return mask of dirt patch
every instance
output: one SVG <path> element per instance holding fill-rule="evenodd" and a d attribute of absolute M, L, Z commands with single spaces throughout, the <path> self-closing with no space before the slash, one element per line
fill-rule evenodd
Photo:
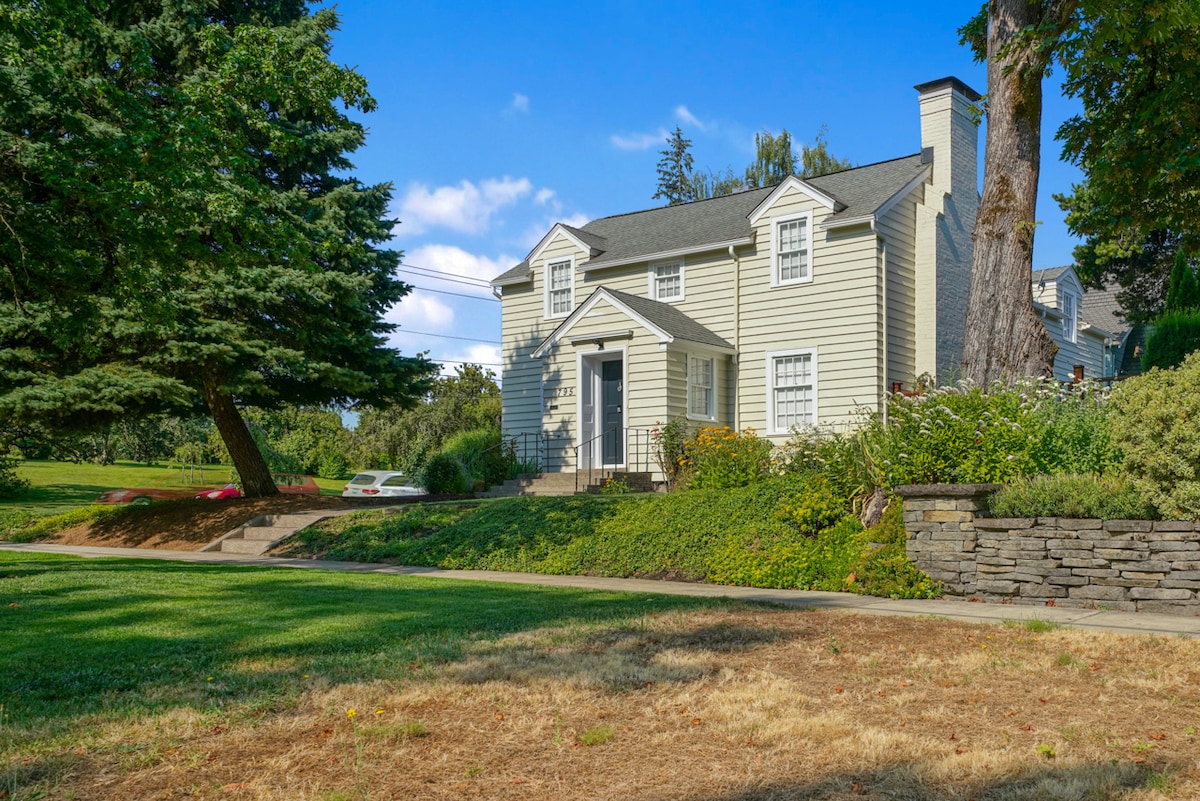
<path fill-rule="evenodd" d="M 116 547 L 195 551 L 256 516 L 264 514 L 282 514 L 320 509 L 367 509 L 407 502 L 407 499 L 389 499 L 388 503 L 328 496 L 282 495 L 267 499 L 185 500 L 165 503 L 129 510 L 125 513 L 74 527 L 50 536 L 43 541 L 62 545 Z"/>

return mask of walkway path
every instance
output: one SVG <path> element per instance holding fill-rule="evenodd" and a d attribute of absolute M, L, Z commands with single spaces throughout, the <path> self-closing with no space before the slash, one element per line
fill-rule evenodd
<path fill-rule="evenodd" d="M 723 597 L 788 605 L 803 608 L 846 610 L 883 615 L 935 617 L 962 621 L 997 623 L 1010 620 L 1040 619 L 1079 629 L 1144 634 L 1200 636 L 1200 617 L 1061 608 L 974 603 L 955 600 L 893 600 L 842 593 L 763 589 L 638 579 L 546 575 L 489 571 L 473 571 L 303 559 L 249 556 L 219 552 L 201 552 L 69 546 L 37 543 L 0 543 L 0 551 L 53 553 L 89 557 L 113 557 L 198 562 L 214 562 L 257 566 L 317 569 L 524 584 L 546 586 L 707 597 Z"/>

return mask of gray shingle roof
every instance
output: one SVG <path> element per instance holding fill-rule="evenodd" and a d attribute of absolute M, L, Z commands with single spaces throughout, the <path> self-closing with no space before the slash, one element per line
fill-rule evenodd
<path fill-rule="evenodd" d="M 529 266 L 527 261 L 523 261 L 491 281 L 493 285 L 502 286 L 508 284 L 521 283 L 529 279 Z"/>
<path fill-rule="evenodd" d="M 657 208 L 597 219 L 578 229 L 563 226 L 590 246 L 603 252 L 587 261 L 584 269 L 592 269 L 671 251 L 692 250 L 708 245 L 748 238 L 752 231 L 748 217 L 776 188 L 766 187 L 696 202 Z M 928 167 L 916 153 L 909 156 L 808 179 L 808 183 L 837 200 L 843 206 L 829 221 L 834 224 L 872 214 L 900 190 L 925 172 Z M 516 283 L 526 279 L 530 272 L 526 261 L 493 280 L 495 284 Z"/>
<path fill-rule="evenodd" d="M 603 289 L 616 299 L 629 307 L 632 311 L 663 330 L 673 338 L 726 349 L 733 349 L 731 344 L 673 306 L 665 303 L 603 287 Z"/>
<path fill-rule="evenodd" d="M 1080 313 L 1085 321 L 1117 336 L 1124 334 L 1132 328 L 1125 318 L 1125 313 L 1117 300 L 1118 289 L 1090 289 L 1085 291 L 1080 306 Z"/>

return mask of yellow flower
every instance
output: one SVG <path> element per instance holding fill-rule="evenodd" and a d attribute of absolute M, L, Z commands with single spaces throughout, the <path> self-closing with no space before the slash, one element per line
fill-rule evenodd
<path fill-rule="evenodd" d="M 383 708 L 376 708 L 374 712 L 375 716 L 381 716 L 384 712 Z"/>
<path fill-rule="evenodd" d="M 354 708 L 349 708 L 346 713 L 347 717 L 352 720 L 357 714 L 357 710 Z"/>

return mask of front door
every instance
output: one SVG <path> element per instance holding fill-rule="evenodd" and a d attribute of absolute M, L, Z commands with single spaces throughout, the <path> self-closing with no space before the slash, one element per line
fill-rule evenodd
<path fill-rule="evenodd" d="M 624 462 L 623 367 L 623 360 L 617 359 L 603 362 L 601 372 L 601 429 L 603 433 L 602 442 L 602 465 L 618 465 Z"/>

